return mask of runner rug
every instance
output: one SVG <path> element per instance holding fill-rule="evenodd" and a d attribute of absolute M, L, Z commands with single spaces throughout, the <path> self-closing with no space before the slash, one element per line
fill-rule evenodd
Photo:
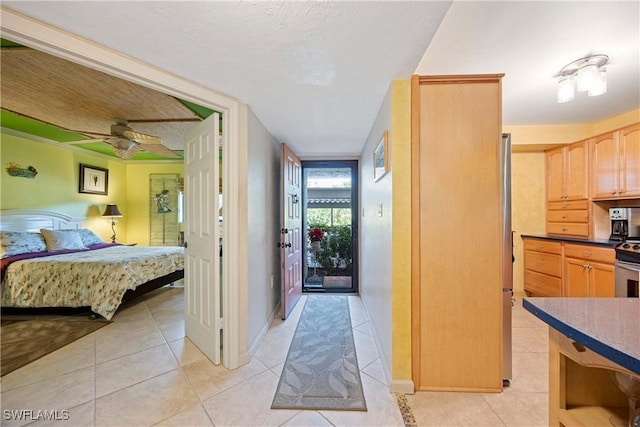
<path fill-rule="evenodd" d="M 367 411 L 356 355 L 347 296 L 325 295 L 308 295 L 287 356 L 272 405 L 272 409 L 302 409 Z"/>

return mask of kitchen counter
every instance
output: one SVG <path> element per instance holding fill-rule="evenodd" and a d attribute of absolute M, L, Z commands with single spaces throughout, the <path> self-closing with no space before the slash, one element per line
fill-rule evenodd
<path fill-rule="evenodd" d="M 614 248 L 621 242 L 613 242 L 607 239 L 589 239 L 577 237 L 562 236 L 556 235 L 542 235 L 526 234 L 522 234 L 521 237 L 525 238 L 536 238 L 556 241 L 563 242 L 570 242 L 598 246 L 602 246 Z"/>
<path fill-rule="evenodd" d="M 636 298 L 524 298 L 523 307 L 546 323 L 552 328 L 603 357 L 612 361 L 634 373 L 640 375 L 640 299 Z"/>

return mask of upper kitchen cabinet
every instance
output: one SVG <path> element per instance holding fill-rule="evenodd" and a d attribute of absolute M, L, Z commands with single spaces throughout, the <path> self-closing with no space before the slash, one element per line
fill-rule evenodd
<path fill-rule="evenodd" d="M 587 141 L 582 141 L 566 146 L 548 151 L 546 155 L 547 169 L 547 201 L 588 200 L 588 157 L 589 153 Z"/>
<path fill-rule="evenodd" d="M 592 199 L 597 200 L 627 199 L 640 197 L 640 124 L 636 124 L 617 131 L 605 134 L 594 138 L 592 145 L 593 170 Z"/>

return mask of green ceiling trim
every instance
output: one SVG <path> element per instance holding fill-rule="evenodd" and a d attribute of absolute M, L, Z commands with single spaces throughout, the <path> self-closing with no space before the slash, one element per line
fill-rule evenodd
<path fill-rule="evenodd" d="M 18 114 L 2 109 L 0 112 L 0 125 L 3 127 L 44 138 L 50 140 L 58 142 L 67 142 L 87 139 L 86 136 L 70 132 L 58 127 L 34 120 Z"/>
<path fill-rule="evenodd" d="M 103 142 L 91 142 L 93 143 L 76 144 L 73 146 L 95 152 L 112 157 L 117 158 L 114 152 L 113 148 L 110 144 Z M 158 161 L 159 160 L 177 160 L 179 159 L 160 156 L 153 153 L 143 152 L 139 152 L 134 155 L 130 160 Z M 182 158 L 184 157 L 184 151 L 175 151 L 176 154 Z"/>
<path fill-rule="evenodd" d="M 88 139 L 86 136 L 69 132 L 60 128 L 34 120 L 6 110 L 0 109 L 0 126 L 27 134 L 32 135 L 56 142 L 64 143 L 84 140 Z M 93 143 L 75 144 L 74 146 L 94 152 L 117 158 L 111 145 L 107 143 L 98 141 Z M 141 152 L 134 155 L 131 160 L 145 160 L 149 161 L 166 160 L 176 160 L 178 159 L 161 156 L 153 153 Z M 182 151 L 175 151 L 176 154 L 183 158 L 185 153 Z"/>
<path fill-rule="evenodd" d="M 215 111 L 205 107 L 192 103 L 192 102 L 176 98 L 176 99 L 184 105 L 191 110 L 202 119 L 205 119 L 214 113 Z"/>
<path fill-rule="evenodd" d="M 0 38 L 0 47 L 3 48 L 9 48 L 20 47 L 24 47 L 24 46 L 9 40 L 2 38 Z"/>

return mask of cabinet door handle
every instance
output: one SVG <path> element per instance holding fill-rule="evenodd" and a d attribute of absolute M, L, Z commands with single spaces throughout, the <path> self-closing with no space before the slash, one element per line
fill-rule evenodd
<path fill-rule="evenodd" d="M 590 251 L 583 251 L 583 256 L 591 256 L 592 254 L 592 252 Z"/>
<path fill-rule="evenodd" d="M 566 219 L 567 217 L 567 215 L 562 215 L 562 219 Z"/>
<path fill-rule="evenodd" d="M 564 232 L 568 231 L 568 228 L 567 227 L 563 227 L 562 230 L 562 231 L 566 231 Z"/>
<path fill-rule="evenodd" d="M 544 264 L 544 261 L 541 260 L 537 260 L 536 263 L 537 266 L 540 266 Z"/>

